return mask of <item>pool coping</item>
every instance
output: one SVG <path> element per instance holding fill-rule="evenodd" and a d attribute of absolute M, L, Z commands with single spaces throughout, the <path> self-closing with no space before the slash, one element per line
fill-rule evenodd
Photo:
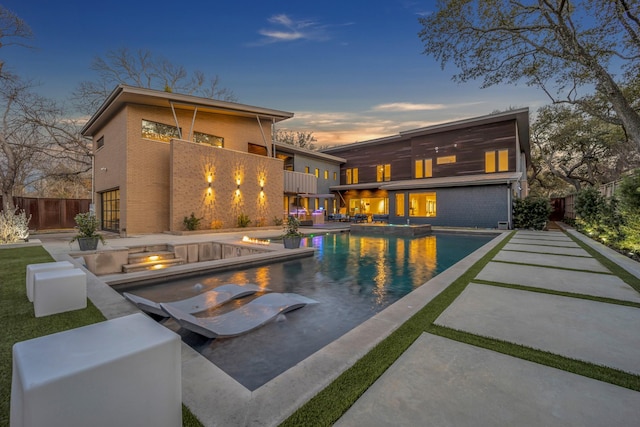
<path fill-rule="evenodd" d="M 379 313 L 254 391 L 249 390 L 186 344 L 182 342 L 182 401 L 204 425 L 273 426 L 282 422 L 301 406 L 323 389 L 428 303 L 471 267 L 476 262 L 508 236 L 510 231 L 495 231 L 496 237 L 472 253 Z M 87 277 L 87 294 L 95 306 L 109 319 L 140 312 L 100 278 L 88 272 Z M 67 254 L 58 254 L 54 258 L 61 260 L 77 261 Z"/>

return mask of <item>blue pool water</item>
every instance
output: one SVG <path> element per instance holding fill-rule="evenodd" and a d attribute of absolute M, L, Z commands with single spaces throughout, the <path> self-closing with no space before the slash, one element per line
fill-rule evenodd
<path fill-rule="evenodd" d="M 254 390 L 371 317 L 483 245 L 496 236 L 484 235 L 439 234 L 417 238 L 406 238 L 382 236 L 355 236 L 348 233 L 340 233 L 304 238 L 303 245 L 316 247 L 316 254 L 311 257 L 236 271 L 219 273 L 149 286 L 131 292 L 156 301 L 170 301 L 192 296 L 226 283 L 254 283 L 273 292 L 294 292 L 313 299 L 319 302 L 281 316 L 278 320 L 245 335 L 233 338 L 209 340 L 187 331 L 182 330 L 171 320 L 166 321 L 165 325 L 181 334 L 184 341 L 250 390 Z M 238 307 L 248 300 L 244 299 L 227 304 L 219 309 L 197 314 L 197 316 L 213 316 Z"/>

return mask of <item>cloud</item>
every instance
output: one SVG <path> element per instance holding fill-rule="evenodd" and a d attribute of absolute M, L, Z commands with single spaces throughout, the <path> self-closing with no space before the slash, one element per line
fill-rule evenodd
<path fill-rule="evenodd" d="M 405 112 L 412 111 L 427 111 L 442 110 L 448 107 L 444 104 L 422 104 L 402 102 L 396 102 L 394 103 L 381 104 L 373 107 L 374 111 Z"/>
<path fill-rule="evenodd" d="M 258 31 L 264 38 L 255 44 L 261 45 L 265 44 L 283 42 L 288 42 L 298 40 L 313 40 L 318 41 L 330 39 L 326 29 L 327 27 L 316 22 L 308 20 L 296 20 L 285 14 L 277 14 L 268 18 L 268 22 L 272 24 L 270 28 L 262 29 Z"/>

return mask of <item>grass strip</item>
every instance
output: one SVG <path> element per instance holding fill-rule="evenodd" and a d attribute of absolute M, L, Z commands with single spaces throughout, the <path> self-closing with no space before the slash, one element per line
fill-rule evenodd
<path fill-rule="evenodd" d="M 639 279 L 628 271 L 609 259 L 593 248 L 569 233 L 565 232 L 570 238 L 613 273 L 638 292 L 640 293 L 640 279 Z"/>
<path fill-rule="evenodd" d="M 478 279 L 474 279 L 473 283 L 483 284 L 487 285 L 507 288 L 540 293 L 574 298 L 587 300 L 604 303 L 640 308 L 640 303 L 629 301 L 609 298 L 577 293 L 568 292 L 551 289 L 504 283 L 500 282 L 496 282 Z"/>
<path fill-rule="evenodd" d="M 432 325 L 427 328 L 427 332 L 467 344 L 483 348 L 543 365 L 580 375 L 640 392 L 640 376 L 616 369 L 566 357 L 525 346 L 487 337 L 480 336 L 457 330 L 437 325 Z"/>
<path fill-rule="evenodd" d="M 323 390 L 302 406 L 280 425 L 282 426 L 298 426 L 302 425 L 329 426 L 333 425 L 355 402 L 441 314 L 465 288 L 468 284 L 502 248 L 509 241 L 513 234 L 509 236 L 492 249 L 443 291 L 395 331 L 377 345 L 350 368 L 344 372 Z"/>
<path fill-rule="evenodd" d="M 561 270 L 576 272 L 581 272 L 597 274 L 610 275 L 614 274 L 611 272 L 607 272 L 587 270 L 557 266 L 544 265 L 540 264 L 535 264 L 523 262 L 508 261 L 500 260 L 493 260 L 493 262 L 500 263 L 515 265 L 528 266 L 543 268 Z"/>
<path fill-rule="evenodd" d="M 38 318 L 35 317 L 32 303 L 28 301 L 26 294 L 26 265 L 54 261 L 42 246 L 33 246 L 21 248 L 0 249 L 0 322 L 3 332 L 0 338 L 0 426 L 9 426 L 10 398 L 12 375 L 12 348 L 15 343 L 100 322 L 106 319 L 89 299 L 86 308 Z M 203 426 L 183 404 L 183 425 L 191 427 Z"/>

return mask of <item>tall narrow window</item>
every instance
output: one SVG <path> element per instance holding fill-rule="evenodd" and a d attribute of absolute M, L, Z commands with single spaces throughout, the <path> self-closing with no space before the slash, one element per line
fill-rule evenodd
<path fill-rule="evenodd" d="M 391 177 L 390 164 L 382 164 L 376 166 L 376 172 L 377 170 L 376 178 L 377 182 L 379 182 L 390 181 Z"/>
<path fill-rule="evenodd" d="M 508 159 L 508 149 L 504 149 L 506 150 L 499 150 L 498 155 L 498 171 L 503 172 L 503 171 L 507 171 L 509 170 Z"/>
<path fill-rule="evenodd" d="M 422 178 L 424 177 L 423 166 L 423 160 L 421 159 L 415 161 L 415 175 L 414 173 L 415 178 Z"/>
<path fill-rule="evenodd" d="M 337 181 L 337 172 L 334 171 L 333 174 L 333 180 L 336 181 Z"/>
<path fill-rule="evenodd" d="M 318 177 L 319 179 L 319 169 L 317 168 L 316 167 L 314 173 L 317 179 Z"/>
<path fill-rule="evenodd" d="M 397 193 L 395 196 L 395 208 L 396 216 L 402 217 L 405 216 L 405 197 L 404 193 Z"/>
<path fill-rule="evenodd" d="M 104 146 L 104 135 L 97 140 L 96 150 L 97 149 L 99 149 Z"/>
<path fill-rule="evenodd" d="M 346 172 L 346 183 L 348 184 L 352 184 L 352 169 L 347 169 Z"/>
<path fill-rule="evenodd" d="M 425 159 L 424 162 L 424 176 L 425 178 L 432 177 L 432 172 L 433 168 L 432 166 L 433 162 L 432 159 Z"/>
<path fill-rule="evenodd" d="M 328 170 L 324 170 L 324 179 L 327 180 L 329 179 L 329 172 Z"/>
<path fill-rule="evenodd" d="M 306 174 L 310 173 L 310 169 L 309 166 L 305 166 L 305 173 L 308 173 Z"/>
<path fill-rule="evenodd" d="M 120 196 L 119 188 L 112 190 L 100 193 L 101 203 L 101 228 L 104 230 L 119 232 Z"/>
<path fill-rule="evenodd" d="M 493 173 L 496 171 L 495 158 L 495 151 L 489 151 L 485 153 L 485 172 L 488 173 Z"/>

